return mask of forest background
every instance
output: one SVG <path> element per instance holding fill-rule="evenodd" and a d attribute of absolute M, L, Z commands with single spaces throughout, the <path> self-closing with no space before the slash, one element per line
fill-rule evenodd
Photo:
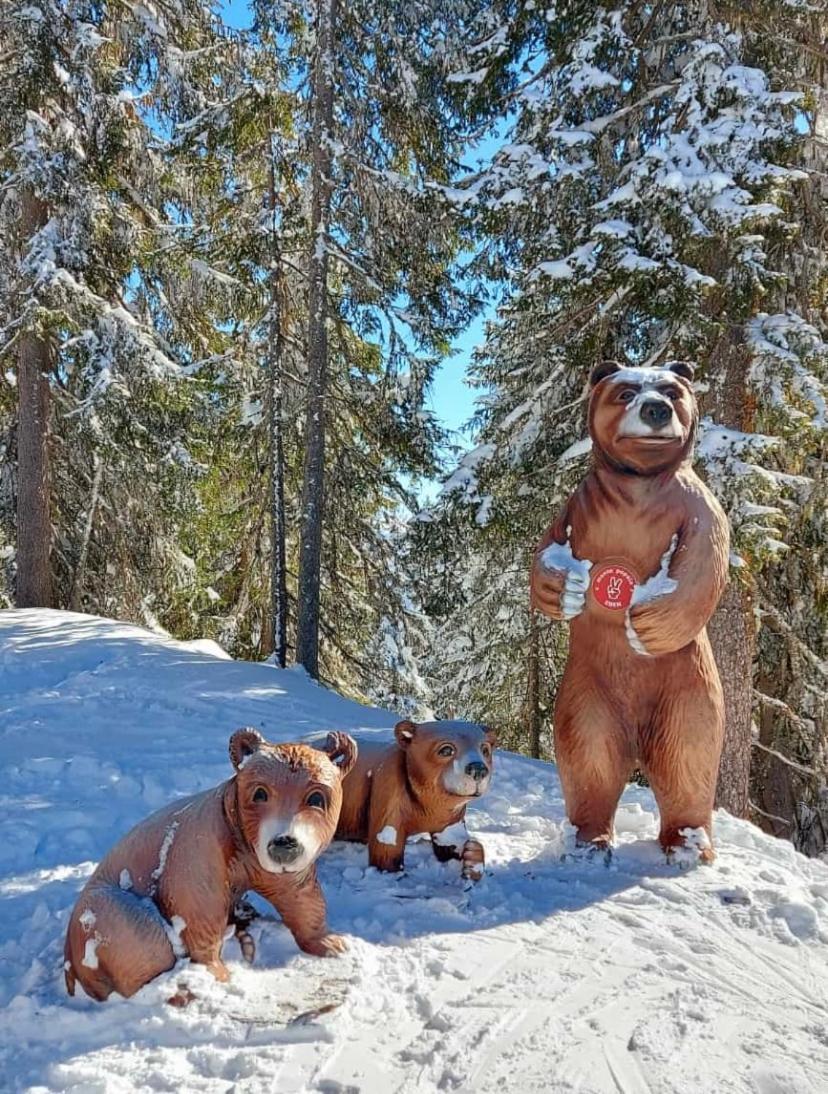
<path fill-rule="evenodd" d="M 0 13 L 0 594 L 2 606 L 54 606 L 135 621 L 181 638 L 212 637 L 234 656 L 299 666 L 344 693 L 397 708 L 492 721 L 508 747 L 552 759 L 551 702 L 566 654 L 566 633 L 529 613 L 526 578 L 533 543 L 588 464 L 584 422 L 586 378 L 597 359 L 649 365 L 680 359 L 696 363 L 702 415 L 697 466 L 727 508 L 734 532 L 730 584 L 710 630 L 726 690 L 728 737 L 718 802 L 816 855 L 828 838 L 828 538 L 826 526 L 828 19 L 824 7 L 794 0 L 612 4 L 531 0 L 284 0 L 212 7 L 190 0 L 8 0 Z"/>

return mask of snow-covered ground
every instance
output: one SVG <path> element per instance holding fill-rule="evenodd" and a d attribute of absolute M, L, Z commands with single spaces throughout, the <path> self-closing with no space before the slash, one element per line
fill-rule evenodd
<path fill-rule="evenodd" d="M 656 821 L 649 793 L 631 786 L 618 813 L 619 845 L 612 865 L 561 862 L 569 840 L 555 767 L 500 753 L 492 793 L 470 812 L 470 829 L 486 843 L 488 874 L 478 887 L 464 889 L 457 865 L 439 866 L 424 844 L 409 849 L 402 878 L 366 870 L 365 848 L 336 844 L 320 863 L 332 928 L 351 937 L 347 956 L 325 961 L 301 955 L 273 913 L 253 927 L 259 950 L 253 967 L 242 966 L 235 939 L 225 943 L 232 983 L 220 986 L 200 969 L 180 967 L 130 999 L 99 1004 L 65 995 L 61 966 L 65 922 L 80 886 L 104 851 L 134 823 L 167 801 L 228 777 L 227 738 L 240 725 L 254 725 L 274 740 L 334 727 L 369 733 L 388 731 L 393 715 L 354 704 L 316 686 L 296 671 L 231 661 L 212 643 L 176 643 L 131 626 L 65 612 L 0 612 L 0 1090 L 70 1091 L 367 1092 L 417 1091 L 742 1092 L 793 1094 L 828 1090 L 828 867 L 722 813 L 717 819 L 719 858 L 715 867 L 682 870 L 666 865 L 654 841 Z M 162 1001 L 185 978 L 199 998 L 185 1010 L 172 1009 Z"/>

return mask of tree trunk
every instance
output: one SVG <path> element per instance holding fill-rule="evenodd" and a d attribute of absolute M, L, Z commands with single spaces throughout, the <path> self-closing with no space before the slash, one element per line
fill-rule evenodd
<path fill-rule="evenodd" d="M 271 249 L 269 279 L 268 368 L 268 405 L 271 566 L 271 640 L 276 663 L 279 667 L 285 668 L 287 652 L 287 577 L 284 475 L 283 394 L 282 360 L 283 352 L 281 262 L 278 231 L 274 159 L 274 151 L 271 146 L 269 168 L 269 196 L 271 216 Z"/>
<path fill-rule="evenodd" d="M 755 648 L 755 630 L 750 592 L 731 579 L 708 629 L 722 681 L 725 705 L 725 736 L 716 794 L 716 804 L 737 816 L 746 817 L 749 809 L 749 788 L 752 751 L 752 670 Z"/>
<path fill-rule="evenodd" d="M 318 0 L 317 39 L 312 88 L 313 132 L 311 187 L 311 249 L 308 264 L 310 287 L 307 350 L 308 375 L 297 610 L 297 640 L 296 659 L 312 677 L 318 678 L 320 586 L 325 474 L 325 422 L 328 357 L 327 328 L 327 298 L 328 264 L 327 240 L 331 195 L 330 173 L 332 161 L 330 143 L 333 119 L 333 47 L 337 0 Z"/>
<path fill-rule="evenodd" d="M 17 531 L 17 568 L 16 607 L 51 607 L 53 602 L 50 558 L 51 536 L 49 451 L 49 421 L 50 395 L 48 374 L 51 363 L 51 352 L 47 342 L 30 331 L 21 336 L 18 355 L 18 395 L 19 405 Z M 27 187 L 21 195 L 21 236 L 24 246 L 47 221 L 46 204 Z"/>
<path fill-rule="evenodd" d="M 725 708 L 725 736 L 716 794 L 716 804 L 737 816 L 746 817 L 749 809 L 749 785 L 752 750 L 752 677 L 756 646 L 756 635 L 750 590 L 743 584 L 731 579 L 708 629 L 723 687 Z M 716 422 L 733 429 L 749 431 L 753 428 L 753 404 L 748 395 L 746 381 L 749 362 L 742 327 L 731 324 L 712 351 L 708 376 L 710 386 L 703 408 Z"/>
<path fill-rule="evenodd" d="M 103 463 L 95 453 L 94 458 L 94 470 L 90 498 L 78 560 L 73 577 L 69 606 L 72 611 L 80 611 L 82 607 L 82 598 L 89 546 L 100 495 L 100 488 L 103 470 Z"/>
<path fill-rule="evenodd" d="M 542 723 L 540 703 L 540 640 L 537 616 L 536 612 L 530 609 L 529 618 L 529 641 L 527 695 L 527 718 L 529 730 L 529 737 L 530 755 L 536 759 L 541 759 L 541 733 Z"/>

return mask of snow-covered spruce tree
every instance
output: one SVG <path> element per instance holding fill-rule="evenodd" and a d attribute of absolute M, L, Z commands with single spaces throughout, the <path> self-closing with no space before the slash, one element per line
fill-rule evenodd
<path fill-rule="evenodd" d="M 712 629 L 727 694 L 729 728 L 720 799 L 736 812 L 745 812 L 752 737 L 751 675 L 765 673 L 755 622 L 789 627 L 778 587 L 782 568 L 796 558 L 818 586 L 824 579 L 792 532 L 804 519 L 810 543 L 820 537 L 826 360 L 824 279 L 810 285 L 808 303 L 790 292 L 792 272 L 812 244 L 807 219 L 797 219 L 807 172 L 797 118 L 808 116 L 808 101 L 793 6 L 779 2 L 724 10 L 707 4 L 662 5 L 562 3 L 538 9 L 535 25 L 524 27 L 524 56 L 534 56 L 514 101 L 514 130 L 485 175 L 469 182 L 467 197 L 492 240 L 483 260 L 505 287 L 505 302 L 476 364 L 476 378 L 489 389 L 480 414 L 479 447 L 459 468 L 473 464 L 473 488 L 454 495 L 473 504 L 447 504 L 429 526 L 466 521 L 470 553 L 479 559 L 443 628 L 485 642 L 487 650 L 508 649 L 504 665 L 488 672 L 510 682 L 515 696 L 528 675 L 530 625 L 524 602 L 528 552 L 547 520 L 582 472 L 583 399 L 589 367 L 604 356 L 650 365 L 674 358 L 692 359 L 702 367 L 701 466 L 728 507 L 734 528 L 734 568 L 722 615 Z M 817 596 L 798 602 L 799 656 L 817 681 L 826 625 L 823 585 Z M 808 724 L 808 767 L 821 753 L 819 721 L 784 700 L 801 733 Z M 488 716 L 473 686 L 460 692 L 477 715 Z M 491 601 L 506 602 L 508 588 L 515 608 L 500 623 Z M 794 60 L 779 63 L 786 48 Z M 503 586 L 491 597 L 493 579 Z"/>
<path fill-rule="evenodd" d="M 16 564 L 19 603 L 51 602 L 153 620 L 155 594 L 189 576 L 175 544 L 175 515 L 185 501 L 190 460 L 180 442 L 193 398 L 193 388 L 181 383 L 181 365 L 192 356 L 169 312 L 170 274 L 163 246 L 177 226 L 168 222 L 165 204 L 176 198 L 160 148 L 165 121 L 200 98 L 199 85 L 209 81 L 209 62 L 198 48 L 212 41 L 208 15 L 197 3 L 163 11 L 150 4 L 132 10 L 80 2 L 6 3 L 1 14 L 3 54 L 0 64 L 2 176 L 0 203 L 3 278 L 0 318 L 4 362 L 2 396 L 4 447 L 12 467 L 4 478 L 4 537 L 19 541 Z"/>

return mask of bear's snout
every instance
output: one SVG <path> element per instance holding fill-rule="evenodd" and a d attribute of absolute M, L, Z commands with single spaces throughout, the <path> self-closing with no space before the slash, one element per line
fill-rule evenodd
<path fill-rule="evenodd" d="M 302 854 L 304 849 L 299 841 L 291 835 L 281 835 L 272 838 L 268 843 L 267 850 L 270 857 L 276 865 L 289 865 L 295 862 Z"/>
<path fill-rule="evenodd" d="M 646 424 L 654 428 L 660 428 L 669 422 L 672 416 L 672 407 L 668 401 L 660 399 L 647 399 L 642 404 L 640 410 L 640 418 Z"/>
<path fill-rule="evenodd" d="M 466 764 L 465 773 L 476 781 L 480 781 L 487 777 L 489 773 L 489 769 L 485 763 L 476 761 Z"/>

